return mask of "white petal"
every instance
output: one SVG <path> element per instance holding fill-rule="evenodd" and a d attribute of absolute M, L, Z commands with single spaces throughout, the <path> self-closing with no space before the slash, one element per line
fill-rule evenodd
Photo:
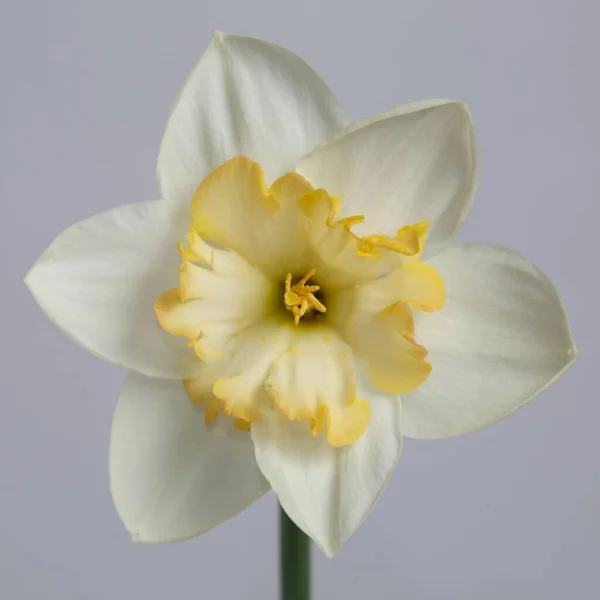
<path fill-rule="evenodd" d="M 314 437 L 309 434 L 305 423 L 290 421 L 279 412 L 265 413 L 259 423 L 253 424 L 252 433 L 258 464 L 288 515 L 301 529 L 315 541 L 327 556 L 333 556 L 368 515 L 389 480 L 401 451 L 402 439 L 400 432 L 400 402 L 394 397 L 374 394 L 358 385 L 358 394 L 371 399 L 371 419 L 365 433 L 353 444 L 340 448 L 333 448 L 322 435 Z"/>
<path fill-rule="evenodd" d="M 429 220 L 430 226 L 425 253 L 430 256 L 451 240 L 463 223 L 470 208 L 475 191 L 477 178 L 477 165 L 474 133 L 469 112 L 464 103 L 444 100 L 434 100 L 406 105 L 353 125 L 300 161 L 297 170 L 313 184 L 341 197 L 343 213 L 347 215 L 360 214 L 366 216 L 366 223 L 356 226 L 355 232 L 393 235 L 403 226 Z"/>
<path fill-rule="evenodd" d="M 200 363 L 187 346 L 186 340 L 168 334 L 159 327 L 154 310 L 154 303 L 161 293 L 177 284 L 180 260 L 176 245 L 185 232 L 186 222 L 179 207 L 166 202 L 153 201 L 123 206 L 79 222 L 61 233 L 31 269 L 25 280 L 35 298 L 50 320 L 78 343 L 101 358 L 151 376 L 164 377 L 192 376 Z"/>
<path fill-rule="evenodd" d="M 461 244 L 449 248 L 429 261 L 445 280 L 447 296 L 446 304 L 439 313 L 415 313 L 415 331 L 419 340 L 429 352 L 428 359 L 432 366 L 432 373 L 422 386 L 403 396 L 403 432 L 410 437 L 435 438 L 459 435 L 478 428 L 506 416 L 525 404 L 555 381 L 575 360 L 577 353 L 571 335 L 564 307 L 551 281 L 523 256 L 504 248 L 481 244 Z"/>
<path fill-rule="evenodd" d="M 178 541 L 199 535 L 240 512 L 268 491 L 269 487 L 257 466 L 249 433 L 235 430 L 230 420 L 220 418 L 206 428 L 202 410 L 192 404 L 185 394 L 181 382 L 149 378 L 130 372 L 125 382 L 113 420 L 109 459 L 111 491 L 118 513 L 135 541 L 154 542 Z"/>
<path fill-rule="evenodd" d="M 255 38 L 217 33 L 208 49 L 188 77 L 174 104 L 161 145 L 157 169 L 158 183 L 163 197 L 189 203 L 200 182 L 216 167 L 237 155 L 244 155 L 262 164 L 268 184 L 287 171 L 292 171 L 300 157 L 344 127 L 347 121 L 336 99 L 320 77 L 299 57 L 278 45 Z"/>

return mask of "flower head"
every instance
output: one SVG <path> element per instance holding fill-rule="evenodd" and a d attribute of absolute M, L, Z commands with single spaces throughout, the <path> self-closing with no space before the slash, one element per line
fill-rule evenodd
<path fill-rule="evenodd" d="M 118 512 L 134 538 L 146 541 L 170 541 L 198 535 L 240 511 L 271 488 L 288 514 L 329 555 L 333 555 L 365 518 L 389 479 L 401 451 L 402 437 L 432 438 L 459 435 L 504 417 L 533 398 L 571 365 L 576 356 L 563 305 L 549 280 L 523 257 L 503 248 L 478 244 L 450 244 L 470 209 L 478 175 L 471 116 L 463 102 L 439 100 L 414 103 L 350 126 L 330 90 L 301 59 L 279 46 L 253 38 L 218 34 L 183 86 L 169 118 L 157 162 L 161 200 L 128 205 L 88 219 L 60 234 L 25 279 L 41 307 L 56 324 L 91 352 L 130 369 L 115 413 L 110 448 L 111 489 Z"/>

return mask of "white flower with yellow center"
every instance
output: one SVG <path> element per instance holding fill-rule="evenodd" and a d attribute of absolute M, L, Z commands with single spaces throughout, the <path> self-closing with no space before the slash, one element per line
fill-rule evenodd
<path fill-rule="evenodd" d="M 563 305 L 549 279 L 522 256 L 503 248 L 479 244 L 450 244 L 466 217 L 476 188 L 477 162 L 471 118 L 464 103 L 444 100 L 420 101 L 349 126 L 333 94 L 307 64 L 286 49 L 258 39 L 218 34 L 187 80 L 172 109 L 160 149 L 157 172 L 162 200 L 126 205 L 72 226 L 57 238 L 28 274 L 26 282 L 51 320 L 92 353 L 130 369 L 115 413 L 110 446 L 111 491 L 119 514 L 134 538 L 154 543 L 195 537 L 235 514 L 273 488 L 287 514 L 329 555 L 333 555 L 365 518 L 388 481 L 401 450 L 402 437 L 437 438 L 462 434 L 504 417 L 533 398 L 568 368 L 576 356 Z"/>

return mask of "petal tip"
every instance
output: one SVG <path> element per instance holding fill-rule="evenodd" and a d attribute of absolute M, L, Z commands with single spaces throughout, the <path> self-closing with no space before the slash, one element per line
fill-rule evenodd
<path fill-rule="evenodd" d="M 213 43 L 218 44 L 223 44 L 226 42 L 226 38 L 232 34 L 219 30 L 215 30 L 213 34 Z"/>
<path fill-rule="evenodd" d="M 579 357 L 580 353 L 578 348 L 575 344 L 573 340 L 571 338 L 571 345 L 567 350 L 567 354 L 569 358 L 570 359 L 569 364 L 573 364 Z"/>
<path fill-rule="evenodd" d="M 36 279 L 38 278 L 40 267 L 45 260 L 48 249 L 46 249 L 42 254 L 29 268 L 22 280 L 23 283 L 28 287 L 32 294 L 34 294 L 34 288 L 36 287 L 37 283 Z"/>
<path fill-rule="evenodd" d="M 25 275 L 22 280 L 22 282 L 33 294 L 32 289 L 32 274 L 35 268 L 35 263 L 28 271 Z"/>

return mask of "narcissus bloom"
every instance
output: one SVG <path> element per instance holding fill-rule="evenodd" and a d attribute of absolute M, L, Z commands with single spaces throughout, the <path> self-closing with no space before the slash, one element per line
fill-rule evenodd
<path fill-rule="evenodd" d="M 130 369 L 114 417 L 110 446 L 110 485 L 118 513 L 135 539 L 151 542 L 180 540 L 200 534 L 234 515 L 272 488 L 289 516 L 329 555 L 333 555 L 365 518 L 389 479 L 401 451 L 402 437 L 437 438 L 466 433 L 508 415 L 554 382 L 574 361 L 576 352 L 562 304 L 550 280 L 520 254 L 493 245 L 450 244 L 469 212 L 477 182 L 477 159 L 471 118 L 464 102 L 433 100 L 411 104 L 351 125 L 329 89 L 308 65 L 288 50 L 258 39 L 218 33 L 188 78 L 171 111 L 158 157 L 160 200 L 127 205 L 78 223 L 59 235 L 29 273 L 25 281 L 49 318 L 81 345 L 102 358 Z"/>

